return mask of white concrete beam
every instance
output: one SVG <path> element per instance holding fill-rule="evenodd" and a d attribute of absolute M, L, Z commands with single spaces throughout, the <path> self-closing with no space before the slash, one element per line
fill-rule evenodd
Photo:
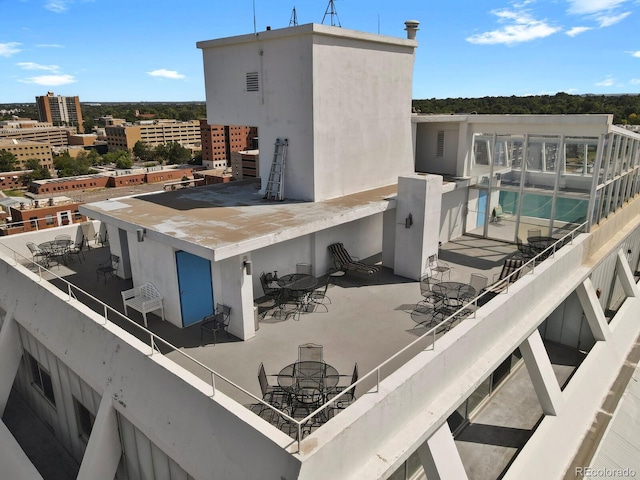
<path fill-rule="evenodd" d="M 451 479 L 452 480 L 463 480 L 468 478 L 447 422 L 445 421 L 426 442 L 417 449 L 418 455 L 422 463 L 426 475 L 429 480 Z"/>
<path fill-rule="evenodd" d="M 635 284 L 634 277 L 625 254 L 620 249 L 617 254 L 616 265 L 615 269 L 622 286 L 624 292 L 627 297 L 640 297 L 637 285 Z"/>
<path fill-rule="evenodd" d="M 555 375 L 549 358 L 538 330 L 536 329 L 519 347 L 542 409 L 545 415 L 557 415 L 563 402 L 562 393 Z"/>
<path fill-rule="evenodd" d="M 15 305 L 7 311 L 0 333 L 0 418 L 4 412 L 15 377 L 17 373 L 22 355 L 22 351 L 17 322 L 14 317 Z"/>
<path fill-rule="evenodd" d="M 121 455 L 122 449 L 120 443 L 116 412 L 113 407 L 111 398 L 105 394 L 102 398 L 77 478 L 79 480 L 101 478 L 114 478 L 117 470 Z"/>
<path fill-rule="evenodd" d="M 576 292 L 582 308 L 593 336 L 596 341 L 607 341 L 610 337 L 610 329 L 605 317 L 604 312 L 598 300 L 597 294 L 589 277 L 584 282 L 577 287 Z"/>

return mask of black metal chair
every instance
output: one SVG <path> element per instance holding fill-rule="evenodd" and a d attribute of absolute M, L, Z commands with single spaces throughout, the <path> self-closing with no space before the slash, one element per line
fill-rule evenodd
<path fill-rule="evenodd" d="M 317 362 L 323 362 L 323 346 L 321 345 L 310 343 L 299 345 L 298 350 L 299 351 L 298 362 L 304 362 L 308 361 Z"/>
<path fill-rule="evenodd" d="M 528 244 L 524 244 L 520 238 L 521 237 L 517 237 L 516 242 L 517 240 L 517 246 L 520 256 L 526 261 L 530 260 L 532 258 L 536 255 L 536 253 L 533 248 L 529 245 Z"/>
<path fill-rule="evenodd" d="M 99 265 L 99 266 L 96 270 L 97 278 L 99 281 L 100 276 L 103 276 L 105 285 L 106 284 L 107 276 L 115 277 L 119 264 L 119 257 L 115 255 L 111 254 L 109 260 Z"/>
<path fill-rule="evenodd" d="M 280 301 L 282 294 L 283 289 L 279 287 L 272 286 L 274 279 L 271 273 L 262 272 L 260 276 L 261 285 L 265 296 L 269 299 L 274 300 L 276 303 Z"/>
<path fill-rule="evenodd" d="M 328 313 L 328 308 L 324 302 L 326 301 L 330 304 L 332 303 L 330 298 L 327 295 L 327 290 L 329 285 L 328 280 L 323 286 L 313 291 L 309 294 L 308 299 L 312 304 L 324 307 Z"/>
<path fill-rule="evenodd" d="M 355 387 L 349 388 L 356 383 L 359 377 L 358 370 L 358 364 L 355 362 L 354 368 L 349 385 L 339 386 L 335 387 L 328 392 L 327 397 L 328 401 L 348 389 L 350 389 L 336 400 L 332 408 L 337 410 L 341 410 L 352 404 L 356 400 Z M 348 377 L 348 375 L 341 375 L 341 377 Z"/>
<path fill-rule="evenodd" d="M 258 377 L 263 400 L 279 408 L 283 407 L 289 403 L 289 395 L 283 388 L 278 385 L 269 384 L 268 378 L 262 361 L 259 366 Z M 268 375 L 273 376 L 277 377 L 277 375 Z"/>
<path fill-rule="evenodd" d="M 79 262 L 82 255 L 82 258 L 86 260 L 86 259 L 83 252 L 84 249 L 87 245 L 87 241 L 85 236 L 83 235 L 79 244 L 75 244 L 70 247 L 67 252 L 67 255 L 70 257 L 74 255 L 78 258 Z"/>
<path fill-rule="evenodd" d="M 438 304 L 442 302 L 442 296 L 436 292 L 432 290 L 431 278 L 431 274 L 427 273 L 421 277 L 420 282 L 420 292 L 423 298 L 423 299 L 418 302 L 414 308 L 414 310 L 421 310 L 421 307 L 426 307 L 429 309 L 433 310 Z"/>
<path fill-rule="evenodd" d="M 223 330 L 229 339 L 230 337 L 228 330 L 230 319 L 230 315 L 231 307 L 218 303 L 213 314 L 204 317 L 200 326 L 200 331 L 201 341 L 203 338 L 203 333 L 206 331 L 213 334 L 214 340 L 214 346 L 217 342 L 217 333 Z"/>
<path fill-rule="evenodd" d="M 35 243 L 31 242 L 27 242 L 26 244 L 32 255 L 32 259 L 34 263 L 47 267 L 49 266 L 49 254 L 38 247 Z"/>

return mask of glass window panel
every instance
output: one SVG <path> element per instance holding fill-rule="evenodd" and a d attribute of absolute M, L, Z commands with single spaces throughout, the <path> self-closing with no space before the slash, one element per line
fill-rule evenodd
<path fill-rule="evenodd" d="M 597 152 L 597 138 L 586 138 L 582 139 L 572 138 L 565 139 L 565 165 L 559 180 L 559 190 L 569 192 L 579 192 L 590 193 L 593 180 L 593 172 L 595 160 Z"/>
<path fill-rule="evenodd" d="M 490 215 L 487 232 L 487 237 L 508 241 L 515 241 L 515 228 L 517 216 L 519 192 L 499 190 L 496 189 L 491 192 L 487 207 Z"/>
<path fill-rule="evenodd" d="M 491 386 L 490 377 L 488 377 L 480 384 L 476 390 L 472 393 L 468 399 L 467 403 L 468 415 L 470 415 L 491 392 Z"/>
<path fill-rule="evenodd" d="M 468 401 L 464 400 L 459 406 L 448 418 L 447 420 L 450 430 L 453 432 L 464 423 L 467 418 L 467 410 L 466 406 Z"/>
<path fill-rule="evenodd" d="M 499 135 L 496 140 L 494 160 L 494 174 L 500 173 L 500 185 L 518 187 L 520 186 L 522 165 L 524 140 L 523 138 L 509 135 Z"/>
<path fill-rule="evenodd" d="M 527 151 L 526 171 L 524 179 L 525 187 L 542 189 L 553 190 L 555 185 L 555 173 L 559 160 L 559 139 L 556 137 L 530 137 L 528 142 Z"/>
<path fill-rule="evenodd" d="M 588 206 L 588 199 L 582 199 L 558 197 L 556 201 L 555 216 L 553 226 L 553 236 L 559 238 L 577 227 L 586 221 Z"/>
<path fill-rule="evenodd" d="M 525 192 L 522 198 L 521 212 L 519 228 L 519 236 L 523 239 L 528 237 L 528 230 L 533 229 L 540 229 L 543 236 L 548 235 L 548 229 L 553 201 L 553 197 L 548 195 L 542 195 Z"/>
<path fill-rule="evenodd" d="M 408 459 L 406 463 L 406 470 L 407 478 L 413 478 L 416 474 L 424 472 L 423 466 L 420 460 L 418 453 L 414 452 Z"/>
<path fill-rule="evenodd" d="M 485 215 L 488 207 L 488 189 L 483 189 L 469 188 L 469 196 L 467 204 L 467 215 L 465 228 L 466 232 L 480 235 L 484 234 Z"/>
<path fill-rule="evenodd" d="M 489 134 L 475 134 L 473 142 L 473 153 L 469 170 L 471 175 L 476 175 L 480 177 L 486 177 L 485 182 L 488 182 L 488 177 L 490 169 L 490 157 L 491 145 L 493 140 L 493 136 Z M 482 183 L 482 178 L 479 178 L 479 182 Z"/>

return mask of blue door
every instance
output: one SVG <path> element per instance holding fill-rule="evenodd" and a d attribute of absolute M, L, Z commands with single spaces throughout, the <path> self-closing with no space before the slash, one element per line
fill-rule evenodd
<path fill-rule="evenodd" d="M 487 205 L 487 200 L 488 192 L 485 190 L 480 190 L 478 199 L 477 220 L 477 227 L 484 226 L 485 221 L 485 217 Z"/>
<path fill-rule="evenodd" d="M 213 312 L 213 296 L 211 270 L 211 262 L 208 260 L 183 251 L 178 251 L 176 254 L 176 260 L 182 318 L 182 323 L 185 327 L 199 321 L 204 317 Z"/>

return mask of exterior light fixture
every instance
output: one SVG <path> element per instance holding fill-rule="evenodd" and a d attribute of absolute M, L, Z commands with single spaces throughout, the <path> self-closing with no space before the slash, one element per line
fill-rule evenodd
<path fill-rule="evenodd" d="M 411 212 L 405 219 L 405 228 L 410 228 L 413 224 L 413 220 Z"/>
<path fill-rule="evenodd" d="M 143 242 L 146 233 L 146 229 L 137 229 L 136 231 L 137 237 L 137 241 L 139 242 Z"/>
<path fill-rule="evenodd" d="M 243 267 L 247 275 L 251 275 L 252 273 L 252 262 L 251 260 L 247 260 L 246 257 L 245 258 L 243 261 Z"/>

